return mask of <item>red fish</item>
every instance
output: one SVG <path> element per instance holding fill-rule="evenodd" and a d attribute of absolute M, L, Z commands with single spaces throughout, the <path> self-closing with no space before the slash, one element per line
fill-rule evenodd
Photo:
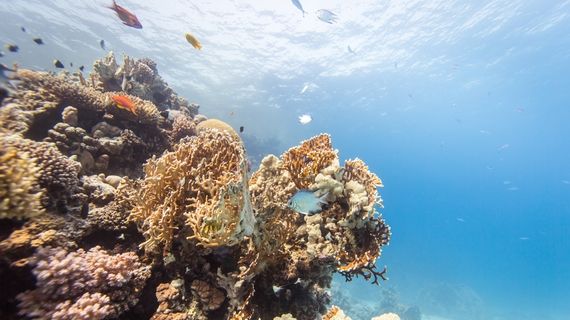
<path fill-rule="evenodd" d="M 137 17 L 132 13 L 123 7 L 117 4 L 115 0 L 113 0 L 113 5 L 110 7 L 108 7 L 116 12 L 118 16 L 125 25 L 138 29 L 142 29 L 142 25 L 139 21 Z"/>
<path fill-rule="evenodd" d="M 136 115 L 137 114 L 136 110 L 136 106 L 132 100 L 127 96 L 119 95 L 113 95 L 111 98 L 116 104 L 118 108 L 124 109 L 129 111 Z"/>

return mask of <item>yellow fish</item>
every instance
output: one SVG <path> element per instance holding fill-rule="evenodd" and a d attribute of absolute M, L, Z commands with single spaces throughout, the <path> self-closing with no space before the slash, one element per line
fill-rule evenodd
<path fill-rule="evenodd" d="M 185 37 L 188 42 L 195 48 L 199 50 L 201 50 L 202 46 L 201 44 L 195 36 L 189 33 L 185 33 Z"/>

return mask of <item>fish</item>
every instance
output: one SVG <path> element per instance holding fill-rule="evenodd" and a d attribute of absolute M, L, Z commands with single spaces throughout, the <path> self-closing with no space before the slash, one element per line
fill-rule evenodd
<path fill-rule="evenodd" d="M 356 52 L 352 49 L 350 45 L 348 45 L 347 48 L 348 52 L 353 53 L 351 54 L 356 54 Z"/>
<path fill-rule="evenodd" d="M 33 40 L 36 44 L 41 45 L 45 44 L 44 43 L 42 39 L 40 38 L 33 38 Z"/>
<path fill-rule="evenodd" d="M 100 47 L 104 50 L 106 50 L 105 43 L 105 41 L 104 40 L 100 40 L 99 45 L 100 43 Z"/>
<path fill-rule="evenodd" d="M 22 32 L 26 32 L 26 28 L 22 26 L 21 28 L 20 26 L 20 28 Z"/>
<path fill-rule="evenodd" d="M 84 71 L 84 67 L 82 64 L 79 68 L 79 69 L 82 73 Z"/>
<path fill-rule="evenodd" d="M 128 83 L 127 78 L 125 72 L 123 75 L 123 79 L 121 85 L 121 89 L 122 91 L 126 91 Z"/>
<path fill-rule="evenodd" d="M 241 133 L 245 132 L 244 131 L 244 126 L 240 126 L 239 131 Z"/>
<path fill-rule="evenodd" d="M 115 103 L 118 108 L 124 109 L 129 111 L 136 115 L 137 114 L 136 110 L 136 106 L 134 102 L 127 96 L 121 95 L 113 95 L 111 98 Z"/>
<path fill-rule="evenodd" d="M 203 49 L 201 44 L 195 36 L 190 33 L 186 32 L 188 33 L 185 33 L 185 37 L 187 41 L 188 42 L 195 48 L 199 50 Z"/>
<path fill-rule="evenodd" d="M 4 52 L 1 52 L 0 50 L 0 57 L 3 57 L 4 56 Z"/>
<path fill-rule="evenodd" d="M 73 62 L 70 62 L 70 67 L 73 67 Z"/>
<path fill-rule="evenodd" d="M 19 48 L 17 45 L 11 44 L 6 44 L 5 47 L 8 51 L 13 52 L 18 52 Z"/>
<path fill-rule="evenodd" d="M 304 17 L 306 11 L 303 9 L 302 5 L 299 0 L 292 0 L 292 3 L 296 6 L 294 7 L 298 8 L 301 12 L 302 10 L 303 16 Z"/>
<path fill-rule="evenodd" d="M 325 9 L 320 9 L 315 12 L 317 18 L 326 23 L 332 24 L 338 21 L 338 17 L 336 14 L 329 10 Z"/>
<path fill-rule="evenodd" d="M 322 196 L 318 197 L 312 192 L 308 190 L 299 190 L 288 200 L 287 206 L 291 209 L 301 214 L 306 215 L 310 215 L 318 213 L 322 211 L 322 205 L 327 203 L 325 200 L 328 195 L 328 192 Z"/>
<path fill-rule="evenodd" d="M 309 123 L 313 120 L 312 119 L 311 115 L 307 114 L 304 114 L 298 117 L 299 124 L 300 123 L 304 125 Z"/>
<path fill-rule="evenodd" d="M 65 67 L 63 63 L 60 60 L 56 59 L 52 61 L 54 62 L 53 63 L 56 68 L 63 68 Z"/>
<path fill-rule="evenodd" d="M 115 0 L 113 0 L 113 2 L 112 6 L 108 7 L 110 9 L 115 11 L 120 19 L 123 23 L 124 25 L 137 29 L 142 29 L 142 25 L 136 16 L 132 13 L 123 7 L 117 4 Z"/>

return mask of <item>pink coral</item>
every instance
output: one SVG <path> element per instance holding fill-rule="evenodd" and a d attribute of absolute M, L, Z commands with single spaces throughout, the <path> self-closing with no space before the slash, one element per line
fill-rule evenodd
<path fill-rule="evenodd" d="M 74 252 L 69 252 L 60 248 L 39 248 L 35 255 L 35 266 L 33 272 L 37 279 L 36 283 L 37 289 L 27 291 L 18 295 L 20 314 L 37 319 L 100 319 L 117 316 L 137 303 L 139 294 L 150 274 L 149 269 L 142 264 L 134 252 L 129 252 L 117 255 L 111 255 L 98 247 L 85 251 L 81 249 Z"/>

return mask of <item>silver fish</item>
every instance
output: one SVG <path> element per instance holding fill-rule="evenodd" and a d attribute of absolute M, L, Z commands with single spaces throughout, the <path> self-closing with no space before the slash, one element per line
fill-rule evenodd
<path fill-rule="evenodd" d="M 299 0 L 291 0 L 292 2 L 295 6 L 296 7 L 301 11 L 302 11 L 303 15 L 304 18 L 305 12 L 305 11 L 302 6 L 302 5 Z"/>
<path fill-rule="evenodd" d="M 3 64 L 0 64 L 0 87 L 4 87 L 6 89 L 15 89 L 14 85 L 10 82 L 11 78 L 5 74 L 5 71 L 12 72 L 16 72 L 16 70 L 10 68 Z"/>
<path fill-rule="evenodd" d="M 316 13 L 317 17 L 322 21 L 330 24 L 334 23 L 338 21 L 338 17 L 336 14 L 329 10 L 325 9 L 320 9 L 316 11 Z"/>
<path fill-rule="evenodd" d="M 318 197 L 312 192 L 308 190 L 300 190 L 293 195 L 287 204 L 289 208 L 299 213 L 306 215 L 311 215 L 322 211 L 322 205 L 327 203 L 325 200 L 328 194 Z"/>

